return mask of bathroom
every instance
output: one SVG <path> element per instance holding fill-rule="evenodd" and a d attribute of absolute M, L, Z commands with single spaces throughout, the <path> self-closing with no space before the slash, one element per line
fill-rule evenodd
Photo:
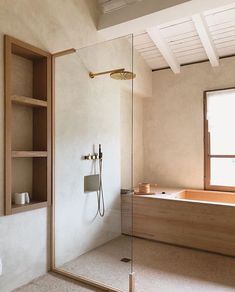
<path fill-rule="evenodd" d="M 156 24 L 152 22 L 150 13 L 142 17 L 149 18 L 149 27 L 157 25 L 166 41 L 153 43 L 158 34 L 147 28 L 143 31 L 143 24 L 137 16 L 124 26 L 119 22 L 108 28 L 107 24 L 124 11 L 122 22 L 136 5 L 143 8 L 144 1 L 126 1 L 125 7 L 111 8 L 119 1 L 66 1 L 34 1 L 23 0 L 19 1 L 0 1 L 1 50 L 4 51 L 4 35 L 10 36 L 13 47 L 12 71 L 11 80 L 14 99 L 12 142 L 13 167 L 13 194 L 27 192 L 31 198 L 35 185 L 34 179 L 38 161 L 43 160 L 42 168 L 47 170 L 47 189 L 51 196 L 44 198 L 35 209 L 33 200 L 27 205 L 6 207 L 6 175 L 4 164 L 6 157 L 4 131 L 6 127 L 4 104 L 4 79 L 9 72 L 4 71 L 4 57 L 0 62 L 2 67 L 0 86 L 2 104 L 0 128 L 1 142 L 0 159 L 2 163 L 1 177 L 0 214 L 0 291 L 86 291 L 213 291 L 235 291 L 234 216 L 233 138 L 222 133 L 233 133 L 232 101 L 235 85 L 234 77 L 235 59 L 234 35 L 235 5 L 230 1 L 201 1 L 199 6 L 193 1 L 174 1 L 165 7 L 158 7 Z M 25 43 L 50 53 L 51 63 L 51 78 L 51 103 L 42 99 L 38 105 L 51 110 L 47 120 L 47 145 L 35 150 L 32 144 L 32 112 L 21 104 L 26 102 L 17 100 L 16 96 L 32 96 L 36 87 L 28 74 L 34 74 L 28 59 L 24 61 L 18 46 Z M 219 145 L 226 152 L 214 154 L 224 157 L 209 157 L 206 152 L 213 143 L 213 138 L 206 121 L 212 116 L 208 114 L 209 100 L 224 95 L 230 104 L 225 109 L 228 116 L 220 132 Z M 198 10 L 204 13 L 208 26 L 218 32 L 212 32 L 217 58 L 205 48 L 193 16 Z M 208 177 L 211 159 L 226 159 L 232 162 L 217 168 L 227 184 L 221 189 L 223 182 L 210 185 Z M 103 29 L 97 31 L 97 23 L 102 10 Z M 149 183 L 152 187 L 140 194 L 138 189 Z M 167 52 L 166 39 L 174 54 L 170 58 Z M 27 151 L 28 158 L 23 157 L 22 151 Z M 230 175 L 225 175 L 227 167 Z M 33 163 L 27 163 L 32 157 Z"/>

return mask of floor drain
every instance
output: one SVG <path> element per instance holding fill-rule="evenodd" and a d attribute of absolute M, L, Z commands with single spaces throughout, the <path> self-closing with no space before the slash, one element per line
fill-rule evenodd
<path fill-rule="evenodd" d="M 122 258 L 120 261 L 127 263 L 131 261 L 131 259 L 127 258 Z"/>

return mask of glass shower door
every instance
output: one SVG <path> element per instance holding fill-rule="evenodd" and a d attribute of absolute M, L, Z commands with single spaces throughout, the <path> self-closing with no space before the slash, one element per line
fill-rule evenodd
<path fill-rule="evenodd" d="M 55 199 L 54 205 L 55 211 L 55 264 L 57 269 L 99 286 L 103 286 L 114 291 L 129 291 L 129 276 L 132 270 L 132 240 L 131 236 L 132 226 L 132 112 L 133 105 L 132 44 L 132 36 L 113 40 L 77 50 L 75 53 L 56 58 L 55 69 L 55 161 L 54 193 Z"/>

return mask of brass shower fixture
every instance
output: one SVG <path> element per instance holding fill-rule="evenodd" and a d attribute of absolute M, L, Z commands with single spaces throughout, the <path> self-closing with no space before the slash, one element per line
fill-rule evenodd
<path fill-rule="evenodd" d="M 110 77 L 117 80 L 128 80 L 133 79 L 137 76 L 133 72 L 125 71 L 125 68 L 119 68 L 121 69 L 117 69 L 101 72 L 96 73 L 90 72 L 89 74 L 90 78 L 93 78 L 100 75 L 110 74 Z"/>

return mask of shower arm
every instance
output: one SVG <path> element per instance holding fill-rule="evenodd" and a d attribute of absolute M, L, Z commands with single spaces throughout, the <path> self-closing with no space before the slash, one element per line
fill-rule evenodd
<path fill-rule="evenodd" d="M 121 69 L 116 69 L 107 71 L 101 72 L 96 73 L 90 72 L 89 73 L 90 78 L 94 78 L 96 76 L 108 74 L 113 73 L 117 73 L 124 72 L 125 70 L 125 68 L 119 68 Z"/>

